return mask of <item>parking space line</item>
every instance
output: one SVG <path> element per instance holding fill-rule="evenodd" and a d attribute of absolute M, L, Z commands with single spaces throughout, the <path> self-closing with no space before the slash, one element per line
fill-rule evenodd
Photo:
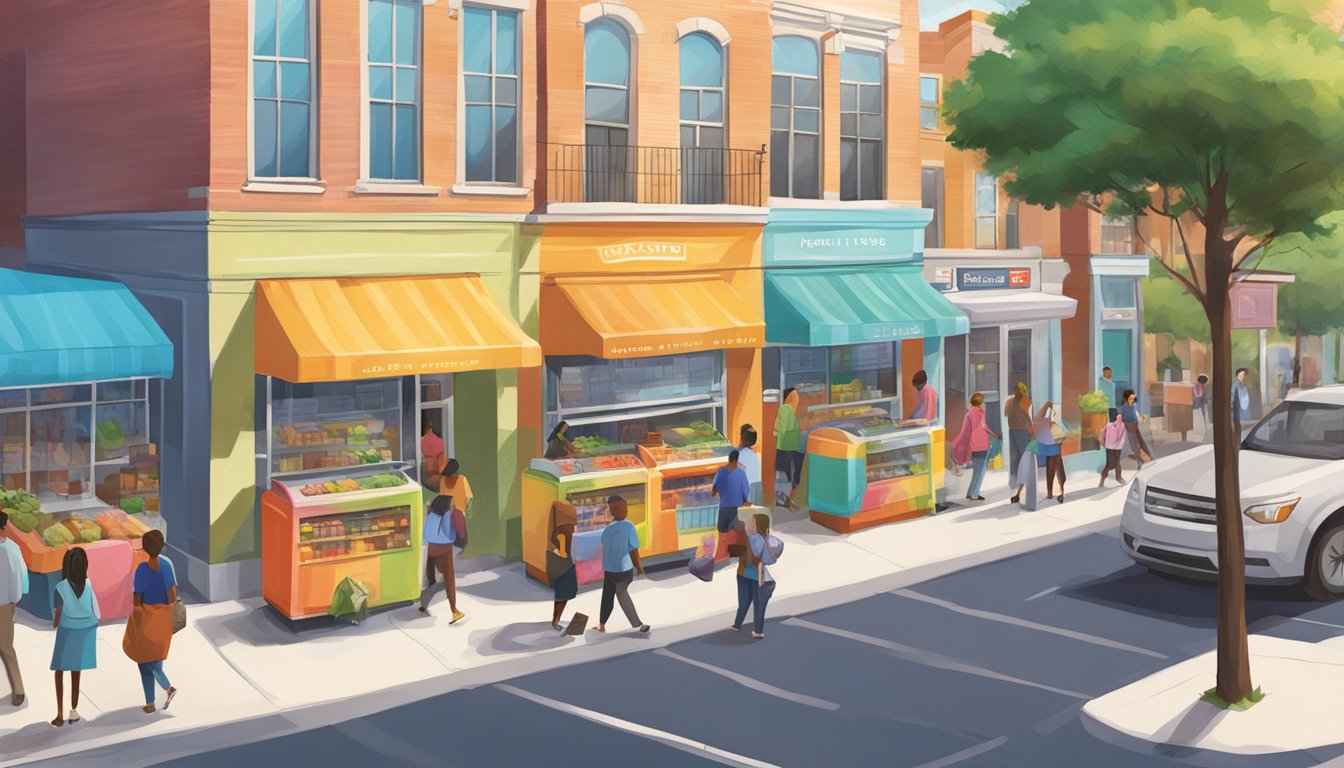
<path fill-rule="evenodd" d="M 1004 674 L 967 662 L 875 637 L 832 627 L 797 618 L 790 618 L 781 623 L 854 641 L 883 649 L 904 660 L 930 667 L 968 674 L 1033 688 L 1077 699 L 1088 700 L 1095 698 L 1093 694 L 1067 690 Z"/>
<path fill-rule="evenodd" d="M 1290 621 L 1294 621 L 1337 629 L 1344 630 L 1344 625 L 1330 623 L 1312 619 L 1308 619 L 1294 616 L 1289 618 Z"/>
<path fill-rule="evenodd" d="M 668 732 L 641 725 L 526 691 L 510 685 L 501 683 L 494 686 L 498 690 L 548 708 L 662 744 L 725 765 L 736 766 L 740 768 L 780 768 L 778 766 L 724 750 Z"/>
<path fill-rule="evenodd" d="M 804 694 L 788 691 L 715 665 L 689 658 L 663 648 L 652 651 L 656 655 L 672 659 L 723 677 L 751 690 L 793 703 L 828 711 L 835 711 L 841 709 L 839 704 Z"/>
<path fill-rule="evenodd" d="M 1090 644 L 1159 659 L 1168 659 L 1168 655 L 1129 644 L 1090 634 L 1039 623 L 999 613 L 964 607 L 951 602 L 932 597 L 907 589 L 901 589 L 887 593 L 937 606 L 963 615 L 1064 637 Z"/>
<path fill-rule="evenodd" d="M 1007 738 L 1002 736 L 936 760 L 922 764 L 915 768 L 946 768 L 960 762 L 973 758 L 997 748 L 1007 743 Z"/>
<path fill-rule="evenodd" d="M 1059 590 L 1060 586 L 1054 586 L 1041 591 L 1029 597 L 1024 601 L 1028 602 L 1033 601 L 1039 598 L 1044 597 Z"/>

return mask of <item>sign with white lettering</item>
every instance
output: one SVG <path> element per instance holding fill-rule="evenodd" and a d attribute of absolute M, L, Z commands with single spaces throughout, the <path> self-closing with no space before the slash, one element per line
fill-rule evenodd
<path fill-rule="evenodd" d="M 599 257 L 604 264 L 611 264 L 642 261 L 678 262 L 687 260 L 688 250 L 686 243 L 654 241 L 633 241 L 598 247 Z"/>
<path fill-rule="evenodd" d="M 957 268 L 956 289 L 962 291 L 989 290 L 1016 290 L 1029 289 L 1031 285 L 1031 270 L 1024 268 Z"/>
<path fill-rule="evenodd" d="M 603 358 L 608 359 L 630 358 L 686 354 L 695 352 L 745 348 L 757 348 L 763 345 L 763 335 L 757 327 L 756 328 L 726 329 L 706 332 L 672 333 L 660 334 L 655 338 L 643 339 L 636 343 L 631 343 L 618 337 L 604 339 Z"/>

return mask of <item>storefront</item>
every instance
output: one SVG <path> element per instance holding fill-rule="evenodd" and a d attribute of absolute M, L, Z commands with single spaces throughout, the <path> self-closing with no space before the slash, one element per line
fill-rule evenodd
<path fill-rule="evenodd" d="M 969 318 L 970 328 L 968 334 L 947 339 L 946 350 L 947 423 L 954 437 L 960 426 L 973 393 L 984 394 L 987 422 L 996 432 L 1005 432 L 1004 408 L 1019 383 L 1026 385 L 1035 404 L 1061 400 L 1060 320 L 1074 316 L 1077 302 L 1058 293 L 1063 288 L 1052 274 L 1046 275 L 1046 261 L 1035 248 L 1007 251 L 936 251 L 925 253 L 925 273 L 930 283 Z"/>
<path fill-rule="evenodd" d="M 123 284 L 0 269 L 0 345 L 0 506 L 10 517 L 9 532 L 21 551 L 31 575 L 29 592 L 20 605 L 40 618 L 50 618 L 63 558 L 71 545 L 83 546 L 89 559 L 89 573 L 105 620 L 130 615 L 132 568 L 144 560 L 139 537 L 153 527 L 161 527 L 158 459 L 159 381 L 173 376 L 173 346 L 139 301 Z"/>
<path fill-rule="evenodd" d="M 776 488 L 774 420 L 782 393 L 793 388 L 799 395 L 797 410 L 807 454 L 798 499 L 805 499 L 813 520 L 836 530 L 849 531 L 932 511 L 941 482 L 943 428 L 938 414 L 910 421 L 914 392 L 909 382 L 915 371 L 926 370 L 931 388 L 941 393 L 941 338 L 966 332 L 966 317 L 925 282 L 917 248 L 931 212 L 919 210 L 840 211 L 777 209 L 771 212 L 764 243 L 766 339 L 763 374 L 767 402 L 762 443 L 767 486 L 778 502 L 788 499 L 784 482 Z"/>
<path fill-rule="evenodd" d="M 1144 331 L 1140 281 L 1149 275 L 1151 260 L 1147 257 L 1093 255 L 1090 260 L 1091 269 L 1092 311 L 1091 325 L 1093 337 L 1091 341 L 1092 358 L 1089 362 L 1091 389 L 1095 389 L 1104 367 L 1111 367 L 1117 395 L 1127 389 L 1144 394 Z M 1141 407 L 1147 409 L 1152 403 L 1141 403 Z"/>
<path fill-rule="evenodd" d="M 759 423 L 759 350 L 764 340 L 758 270 L 751 269 L 760 239 L 758 226 L 607 226 L 551 224 L 543 234 L 540 339 L 545 358 L 539 415 L 546 436 L 563 422 L 569 429 L 552 458 L 536 458 L 523 476 L 523 554 L 528 573 L 545 582 L 545 554 L 551 534 L 552 502 L 563 499 L 574 505 L 579 516 L 573 549 L 580 583 L 601 579 L 599 535 L 610 519 L 607 502 L 612 494 L 625 498 L 641 541 L 641 556 L 654 559 L 696 548 L 702 536 L 715 533 L 717 500 L 709 496 L 713 473 L 726 462 L 742 423 Z M 538 444 L 536 456 L 541 457 L 548 446 Z"/>

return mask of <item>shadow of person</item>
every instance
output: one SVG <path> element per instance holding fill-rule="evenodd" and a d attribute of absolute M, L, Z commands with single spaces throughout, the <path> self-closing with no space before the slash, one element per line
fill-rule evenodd
<path fill-rule="evenodd" d="M 534 652 L 549 650 L 571 644 L 575 641 L 574 637 L 561 634 L 554 629 L 548 621 L 522 622 L 510 624 L 496 630 L 483 630 L 471 633 L 471 645 L 476 652 L 484 656 L 493 656 Z"/>

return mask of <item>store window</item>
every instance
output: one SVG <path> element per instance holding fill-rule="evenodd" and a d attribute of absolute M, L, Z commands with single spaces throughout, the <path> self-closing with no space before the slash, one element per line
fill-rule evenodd
<path fill-rule="evenodd" d="M 998 392 L 1000 377 L 1000 333 L 998 327 L 973 328 L 969 336 L 969 352 L 970 394 L 977 392 L 985 393 L 989 400 L 989 395 Z"/>
<path fill-rule="evenodd" d="M 965 403 L 971 393 L 967 389 L 968 376 L 967 371 L 967 335 L 962 335 L 947 337 L 945 345 L 945 378 L 947 390 L 952 402 L 957 403 Z"/>
<path fill-rule="evenodd" d="M 252 115 L 253 178 L 315 178 L 317 118 L 313 72 L 312 33 L 315 16 L 311 0 L 253 0 Z"/>
<path fill-rule="evenodd" d="M 681 38 L 679 45 L 680 59 L 680 145 L 682 153 L 682 170 L 683 201 L 689 204 L 716 204 L 724 202 L 724 155 L 722 151 L 726 146 L 725 123 L 725 62 L 724 49 L 718 41 L 704 32 L 695 32 Z"/>
<path fill-rule="evenodd" d="M 885 123 L 883 83 L 884 57 L 878 53 L 854 50 L 841 53 L 840 66 L 841 92 L 840 99 L 841 121 L 840 130 L 841 200 L 882 200 L 885 169 L 883 146 Z"/>
<path fill-rule="evenodd" d="M 997 248 L 998 187 L 994 176 L 983 173 L 975 173 L 975 248 Z"/>
<path fill-rule="evenodd" d="M 420 177 L 420 110 L 421 0 L 368 0 L 367 83 L 369 134 L 368 159 L 369 177 L 378 180 L 418 181 Z"/>
<path fill-rule="evenodd" d="M 394 378 L 358 381 L 296 384 L 273 378 L 270 382 L 270 445 L 268 453 L 272 478 L 325 469 L 402 461 L 407 452 L 403 450 L 402 432 L 402 381 Z"/>
<path fill-rule="evenodd" d="M 630 153 L 632 114 L 632 48 L 629 31 L 614 18 L 601 18 L 587 24 L 584 32 L 585 196 L 586 202 L 633 202 L 635 164 Z"/>
<path fill-rule="evenodd" d="M 901 377 L 898 350 L 895 342 L 874 343 L 828 347 L 787 347 L 780 350 L 780 387 L 797 389 L 802 409 L 834 403 L 889 401 L 892 413 L 898 413 Z"/>
<path fill-rule="evenodd" d="M 924 244 L 925 248 L 943 248 L 944 186 L 944 169 L 940 167 L 926 167 L 921 169 L 921 207 L 933 211 L 933 216 L 925 231 Z"/>
<path fill-rule="evenodd" d="M 512 11 L 467 6 L 464 10 L 463 55 L 463 82 L 462 95 L 466 122 L 465 133 L 466 181 L 470 183 L 518 184 L 519 148 L 519 13 Z"/>
<path fill-rule="evenodd" d="M 820 54 L 816 40 L 796 36 L 780 36 L 772 40 L 771 152 L 771 196 L 786 198 L 820 199 L 820 145 L 821 115 Z"/>
<path fill-rule="evenodd" d="M 1134 249 L 1134 220 L 1132 216 L 1110 217 L 1102 217 L 1101 226 L 1101 254 L 1132 254 Z"/>
<path fill-rule="evenodd" d="M 1008 204 L 1005 214 L 1005 247 L 1009 249 L 1016 249 L 1020 247 L 1019 219 L 1019 201 L 1016 199 L 1011 199 Z"/>
<path fill-rule="evenodd" d="M 1099 278 L 1102 303 L 1104 309 L 1134 309 L 1137 305 L 1137 281 L 1133 278 L 1103 276 Z"/>
<path fill-rule="evenodd" d="M 452 374 L 424 375 L 419 377 L 419 478 L 427 488 L 437 491 L 438 486 L 435 480 L 444 463 L 455 455 L 452 413 L 454 380 Z"/>
<path fill-rule="evenodd" d="M 940 78 L 936 76 L 920 76 L 920 126 L 922 130 L 937 131 L 939 126 L 939 104 Z"/>

